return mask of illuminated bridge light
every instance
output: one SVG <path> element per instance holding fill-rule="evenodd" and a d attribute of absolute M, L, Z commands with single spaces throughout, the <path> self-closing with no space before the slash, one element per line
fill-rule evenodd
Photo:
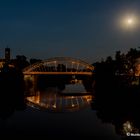
<path fill-rule="evenodd" d="M 63 96 L 56 94 L 56 98 L 54 98 L 54 94 L 45 94 L 45 96 L 40 94 L 40 97 L 33 96 L 31 97 L 27 97 L 28 104 L 27 102 L 27 104 L 32 107 L 42 110 L 58 112 L 67 112 L 76 111 L 86 107 L 87 106 L 88 106 L 90 105 L 86 103 L 88 102 L 89 103 L 93 100 L 88 100 L 93 98 L 89 97 L 92 95 L 82 96 Z M 47 103 L 44 99 L 43 101 L 42 98 L 46 98 L 47 99 Z M 41 97 L 42 96 L 44 97 Z"/>
<path fill-rule="evenodd" d="M 30 66 L 24 69 L 23 72 L 25 75 L 46 74 L 46 75 L 49 74 L 71 74 L 92 75 L 94 68 L 93 66 L 83 61 L 72 58 L 66 57 L 55 57 L 57 58 L 53 58 L 49 59 L 33 64 Z M 72 72 L 74 73 L 71 73 Z"/>

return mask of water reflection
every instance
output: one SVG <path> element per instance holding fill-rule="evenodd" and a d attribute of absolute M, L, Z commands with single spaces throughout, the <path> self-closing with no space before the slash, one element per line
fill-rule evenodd
<path fill-rule="evenodd" d="M 82 92 L 84 89 L 80 86 L 75 88 L 77 92 L 71 93 L 67 88 L 71 89 L 71 86 L 75 87 L 77 85 L 72 85 L 67 87 L 63 90 L 61 90 L 57 87 L 53 86 L 49 87 L 37 88 L 35 83 L 29 84 L 27 85 L 25 95 L 26 93 L 27 106 L 28 104 L 27 110 L 25 110 L 26 106 L 24 100 L 24 92 L 23 79 L 22 75 L 16 77 L 16 75 L 7 77 L 7 72 L 1 76 L 0 83 L 1 87 L 0 110 L 0 117 L 4 120 L 11 117 L 16 110 L 24 110 L 23 114 L 20 120 L 24 123 L 20 123 L 16 120 L 19 116 L 14 120 L 16 124 L 15 127 L 10 125 L 13 123 L 6 124 L 10 129 L 4 129 L 6 134 L 8 130 L 12 133 L 17 133 L 21 128 L 21 134 L 24 132 L 30 134 L 31 130 L 33 135 L 35 131 L 39 134 L 46 133 L 47 129 L 47 135 L 51 136 L 54 133 L 59 134 L 63 131 L 68 136 L 72 134 L 86 135 L 95 136 L 104 135 L 108 134 L 116 138 L 116 134 L 124 139 L 128 135 L 133 134 L 135 135 L 140 133 L 140 115 L 139 111 L 140 101 L 139 103 L 140 95 L 140 91 L 139 87 L 123 87 L 116 84 L 104 82 L 103 85 L 101 83 L 97 85 L 94 90 L 94 93 L 90 93 L 86 91 Z M 76 112 L 71 114 L 63 113 L 59 114 L 61 112 Z M 36 110 L 37 109 L 45 111 L 44 112 Z M 3 130 L 3 126 L 1 124 L 1 130 Z M 8 119 L 12 122 L 14 119 Z M 38 116 L 43 119 L 39 120 Z M 80 88 L 81 92 L 77 89 Z M 47 112 L 53 112 L 52 114 Z M 22 124 L 25 127 L 21 127 Z M 111 123 L 113 125 L 107 125 Z M 17 124 L 18 128 L 15 128 L 16 126 Z M 58 115 L 56 112 L 59 112 Z"/>
<path fill-rule="evenodd" d="M 13 115 L 13 113 L 17 110 L 24 110 L 26 107 L 24 97 L 24 82 L 22 73 L 14 68 L 11 68 L 5 67 L 1 70 L 0 77 L 0 89 L 1 93 L 0 100 L 0 118 L 4 119 L 4 120 L 8 118 Z"/>
<path fill-rule="evenodd" d="M 44 90 L 48 87 L 56 87 L 60 90 L 62 91 L 68 88 L 66 87 L 70 85 L 72 86 L 71 89 L 72 91 L 78 84 L 78 86 L 82 86 L 81 87 L 77 89 L 79 90 L 83 89 L 84 92 L 91 92 L 93 91 L 93 87 L 94 79 L 93 80 L 92 76 L 87 76 L 83 75 L 83 76 L 78 75 L 80 76 L 70 75 L 38 75 L 40 76 L 34 75 L 26 75 L 25 74 L 24 79 L 26 82 L 26 88 L 28 91 L 32 89 Z M 82 91 L 78 91 L 76 92 L 80 92 Z"/>
<path fill-rule="evenodd" d="M 27 103 L 29 106 L 43 110 L 54 112 L 67 112 L 76 111 L 86 107 L 90 105 L 90 101 L 92 100 L 91 91 L 91 86 L 88 87 L 90 87 L 88 91 L 87 81 L 86 83 L 85 80 L 86 79 L 89 77 L 76 77 L 79 78 L 84 78 L 83 80 L 79 79 L 75 79 L 77 78 L 74 76 L 64 75 L 52 76 L 54 75 L 48 76 L 34 76 L 28 75 L 24 77 L 26 85 L 26 89 Z M 70 82 L 74 80 L 76 82 Z"/>
<path fill-rule="evenodd" d="M 46 88 L 46 90 L 38 90 L 34 92 L 34 96 L 32 93 L 30 97 L 28 94 L 27 101 L 28 101 L 27 104 L 32 107 L 47 111 L 56 112 L 68 112 L 77 111 L 82 109 L 88 106 L 90 106 L 90 103 L 92 99 L 92 96 L 90 95 L 80 95 L 73 93 L 73 95 L 67 94 L 69 95 L 64 94 L 60 94 L 60 91 L 56 88 L 58 87 L 48 87 L 50 88 Z"/>
<path fill-rule="evenodd" d="M 36 83 L 31 84 L 31 85 L 26 92 L 27 100 L 27 104 L 31 107 L 35 108 L 36 109 L 43 110 L 46 112 L 68 112 L 79 111 L 79 110 L 91 107 L 93 111 L 94 113 L 95 111 L 93 118 L 96 116 L 102 121 L 101 125 L 108 124 L 112 124 L 117 135 L 123 137 L 121 138 L 126 138 L 127 135 L 132 134 L 139 134 L 140 132 L 140 123 L 139 119 L 140 117 L 138 108 L 140 105 L 139 100 L 140 96 L 139 91 L 140 93 L 139 87 L 128 87 L 116 84 L 116 82 L 106 82 L 102 80 L 101 83 L 97 83 L 94 89 L 94 92 L 86 92 L 88 91 L 80 92 L 74 92 L 72 93 L 66 88 L 69 87 L 69 89 L 73 90 L 71 86 L 70 87 L 66 85 L 65 84 L 65 89 L 61 89 L 57 87 L 51 85 L 50 87 L 48 86 L 43 86 L 43 88 L 39 87 L 39 89 L 36 85 Z M 89 127 L 90 132 L 92 130 L 91 128 L 96 129 L 96 126 L 95 127 L 94 123 L 90 129 Z M 89 113 L 90 118 L 91 116 L 92 112 L 86 112 L 84 113 Z M 74 87 L 78 85 L 72 85 Z M 78 88 L 82 89 L 84 88 L 79 87 Z"/>
<path fill-rule="evenodd" d="M 91 103 L 92 108 L 93 110 L 97 110 L 97 117 L 102 120 L 102 123 L 110 123 L 114 125 L 116 133 L 120 136 L 125 137 L 135 135 L 139 135 L 140 137 L 140 113 L 139 109 L 140 103 L 139 101 L 140 97 L 140 88 L 138 87 L 128 87 L 121 85 L 117 86 L 119 85 L 115 83 L 111 83 L 112 86 L 110 88 L 110 85 L 104 84 L 103 85 L 104 88 L 102 88 L 102 84 L 96 86 L 95 99 L 93 103 Z"/>

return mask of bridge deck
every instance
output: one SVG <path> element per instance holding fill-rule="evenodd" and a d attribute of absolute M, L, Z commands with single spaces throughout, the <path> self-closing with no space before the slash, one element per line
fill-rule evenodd
<path fill-rule="evenodd" d="M 94 73 L 90 72 L 23 72 L 24 75 L 91 75 Z"/>

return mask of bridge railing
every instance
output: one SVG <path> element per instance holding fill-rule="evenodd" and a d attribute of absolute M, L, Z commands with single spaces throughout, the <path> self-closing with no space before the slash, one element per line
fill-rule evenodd
<path fill-rule="evenodd" d="M 95 68 L 91 65 L 85 62 L 78 60 L 66 57 L 67 58 L 63 57 L 64 58 L 60 57 L 61 58 L 55 58 L 42 61 L 34 64 L 24 69 L 23 72 L 28 72 L 26 71 L 31 72 L 92 72 L 94 69 Z"/>
<path fill-rule="evenodd" d="M 41 72 L 37 71 L 39 72 L 35 71 L 37 72 L 23 72 L 24 75 L 91 75 L 94 73 L 90 72 Z"/>

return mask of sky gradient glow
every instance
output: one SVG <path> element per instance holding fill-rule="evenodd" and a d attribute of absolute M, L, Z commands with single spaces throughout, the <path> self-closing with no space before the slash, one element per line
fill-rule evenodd
<path fill-rule="evenodd" d="M 140 44 L 140 27 L 139 23 L 140 15 L 140 0 L 0 0 L 0 57 L 3 57 L 4 53 L 4 49 L 7 45 L 11 48 L 13 57 L 18 54 L 21 55 L 23 54 L 29 58 L 37 58 L 46 59 L 51 57 L 62 56 L 67 56 L 81 59 L 89 62 L 93 62 L 110 55 L 114 56 L 115 52 L 119 50 L 123 52 L 127 51 L 131 48 L 137 48 Z M 136 22 L 135 27 L 131 27 L 123 24 L 123 20 L 133 17 Z"/>

